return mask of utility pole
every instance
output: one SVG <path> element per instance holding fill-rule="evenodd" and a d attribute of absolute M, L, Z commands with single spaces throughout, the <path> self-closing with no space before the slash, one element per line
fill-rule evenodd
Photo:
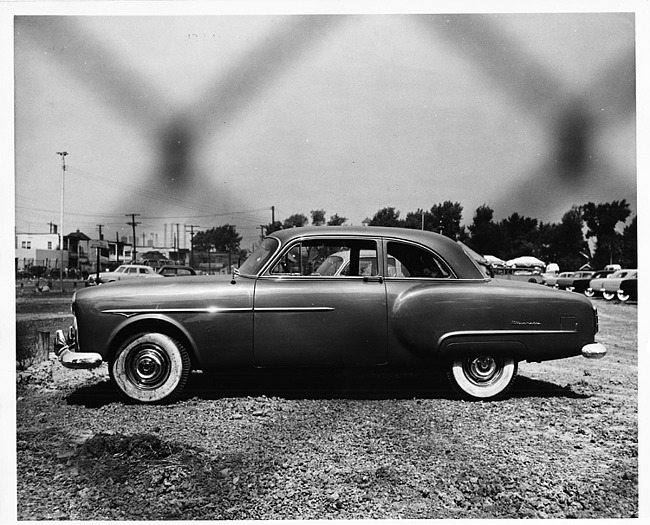
<path fill-rule="evenodd" d="M 190 244 L 191 248 L 190 255 L 190 266 L 194 268 L 193 257 L 193 239 L 195 234 L 194 230 L 195 226 L 197 228 L 201 227 L 198 225 L 187 225 L 184 227 L 188 228 L 189 226 L 190 230 Z"/>
<path fill-rule="evenodd" d="M 65 158 L 68 154 L 66 151 L 56 152 L 56 153 L 61 156 L 62 164 L 61 189 L 61 209 L 60 228 L 59 235 L 60 241 L 60 245 L 61 267 L 59 268 L 60 278 L 61 291 L 63 292 L 63 273 L 64 251 L 63 243 L 64 241 L 64 194 L 65 172 L 66 171 Z"/>
<path fill-rule="evenodd" d="M 119 247 L 120 243 L 119 238 L 119 232 L 116 231 L 116 262 L 119 267 L 120 262 L 119 253 Z"/>
<path fill-rule="evenodd" d="M 132 218 L 131 222 L 126 223 L 132 226 L 133 232 L 133 243 L 132 258 L 132 262 L 135 263 L 136 259 L 136 246 L 137 242 L 136 231 L 136 225 L 142 224 L 140 222 L 136 222 L 135 219 L 136 216 L 140 216 L 140 214 L 130 213 L 125 215 Z"/>
<path fill-rule="evenodd" d="M 275 207 L 273 206 L 271 206 L 272 218 L 272 224 L 275 223 Z"/>
<path fill-rule="evenodd" d="M 103 225 L 98 224 L 97 226 L 99 231 L 99 240 L 103 240 L 103 235 L 102 231 Z"/>

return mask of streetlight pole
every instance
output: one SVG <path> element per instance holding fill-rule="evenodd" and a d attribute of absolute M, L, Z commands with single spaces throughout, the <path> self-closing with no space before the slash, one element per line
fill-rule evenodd
<path fill-rule="evenodd" d="M 61 152 L 56 153 L 61 156 L 62 164 L 61 189 L 61 205 L 60 228 L 59 239 L 60 237 L 60 248 L 61 264 L 59 269 L 61 290 L 62 292 L 64 291 L 63 284 L 63 275 L 64 253 L 63 241 L 64 237 L 64 194 L 65 172 L 66 171 L 65 158 L 68 154 L 65 150 Z"/>

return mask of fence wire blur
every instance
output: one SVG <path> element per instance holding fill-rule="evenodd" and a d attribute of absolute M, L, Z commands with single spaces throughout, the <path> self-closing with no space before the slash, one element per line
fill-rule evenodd
<path fill-rule="evenodd" d="M 370 215 L 383 206 L 400 206 L 405 212 L 446 200 L 461 201 L 468 221 L 475 207 L 488 202 L 503 217 L 515 212 L 554 222 L 573 204 L 626 198 L 636 213 L 635 15 L 615 13 L 522 15 L 341 15 L 211 18 L 180 17 L 162 21 L 153 16 L 142 19 L 20 16 L 16 18 L 16 84 L 17 218 L 24 214 L 28 223 L 49 220 L 56 208 L 51 178 L 43 191 L 43 172 L 56 165 L 55 149 L 68 148 L 70 168 L 115 180 L 114 188 L 82 176 L 70 182 L 69 224 L 106 222 L 136 211 L 151 229 L 164 220 L 203 221 L 210 227 L 217 217 L 237 224 L 249 241 L 259 233 L 259 225 L 271 222 L 270 212 L 235 215 L 242 210 L 275 209 L 287 215 L 321 207 L 354 219 L 361 202 L 370 207 L 361 213 Z M 181 70 L 183 60 L 196 62 L 198 52 L 205 53 L 205 67 L 193 76 Z M 164 33 L 170 42 L 183 33 L 183 45 L 165 45 Z M 154 195 L 119 189 L 129 183 Z M 198 51 L 192 47 L 193 39 L 210 40 Z M 222 32 L 230 24 L 245 30 Z"/>

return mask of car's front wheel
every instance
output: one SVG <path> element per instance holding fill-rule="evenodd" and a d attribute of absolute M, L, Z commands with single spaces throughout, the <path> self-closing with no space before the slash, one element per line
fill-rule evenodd
<path fill-rule="evenodd" d="M 603 294 L 603 298 L 607 301 L 612 301 L 616 296 L 617 295 L 612 292 L 604 291 Z"/>
<path fill-rule="evenodd" d="M 594 297 L 595 293 L 593 289 L 589 288 L 588 288 L 584 291 L 584 295 L 589 298 L 590 298 Z"/>
<path fill-rule="evenodd" d="M 497 398 L 506 393 L 514 381 L 518 367 L 514 358 L 488 355 L 457 357 L 452 364 L 448 376 L 453 387 L 459 391 L 464 397 L 477 400 L 485 400 Z"/>
<path fill-rule="evenodd" d="M 110 376 L 119 391 L 129 398 L 139 402 L 147 403 L 166 402 L 172 401 L 182 390 L 189 376 L 191 363 L 188 352 L 180 342 L 163 333 L 151 332 L 138 334 L 124 342 L 117 351 L 109 367 Z"/>

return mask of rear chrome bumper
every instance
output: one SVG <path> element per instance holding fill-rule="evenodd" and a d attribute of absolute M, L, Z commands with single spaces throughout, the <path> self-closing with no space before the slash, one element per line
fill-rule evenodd
<path fill-rule="evenodd" d="M 60 362 L 64 367 L 74 369 L 92 369 L 100 366 L 103 360 L 100 354 L 96 353 L 90 353 L 76 352 L 76 333 L 72 327 L 66 336 L 62 330 L 56 330 L 54 345 L 54 351 Z"/>
<path fill-rule="evenodd" d="M 599 343 L 593 343 L 585 345 L 582 349 L 581 353 L 583 357 L 593 359 L 597 359 L 601 358 L 605 356 L 607 352 L 606 348 L 603 344 Z"/>

